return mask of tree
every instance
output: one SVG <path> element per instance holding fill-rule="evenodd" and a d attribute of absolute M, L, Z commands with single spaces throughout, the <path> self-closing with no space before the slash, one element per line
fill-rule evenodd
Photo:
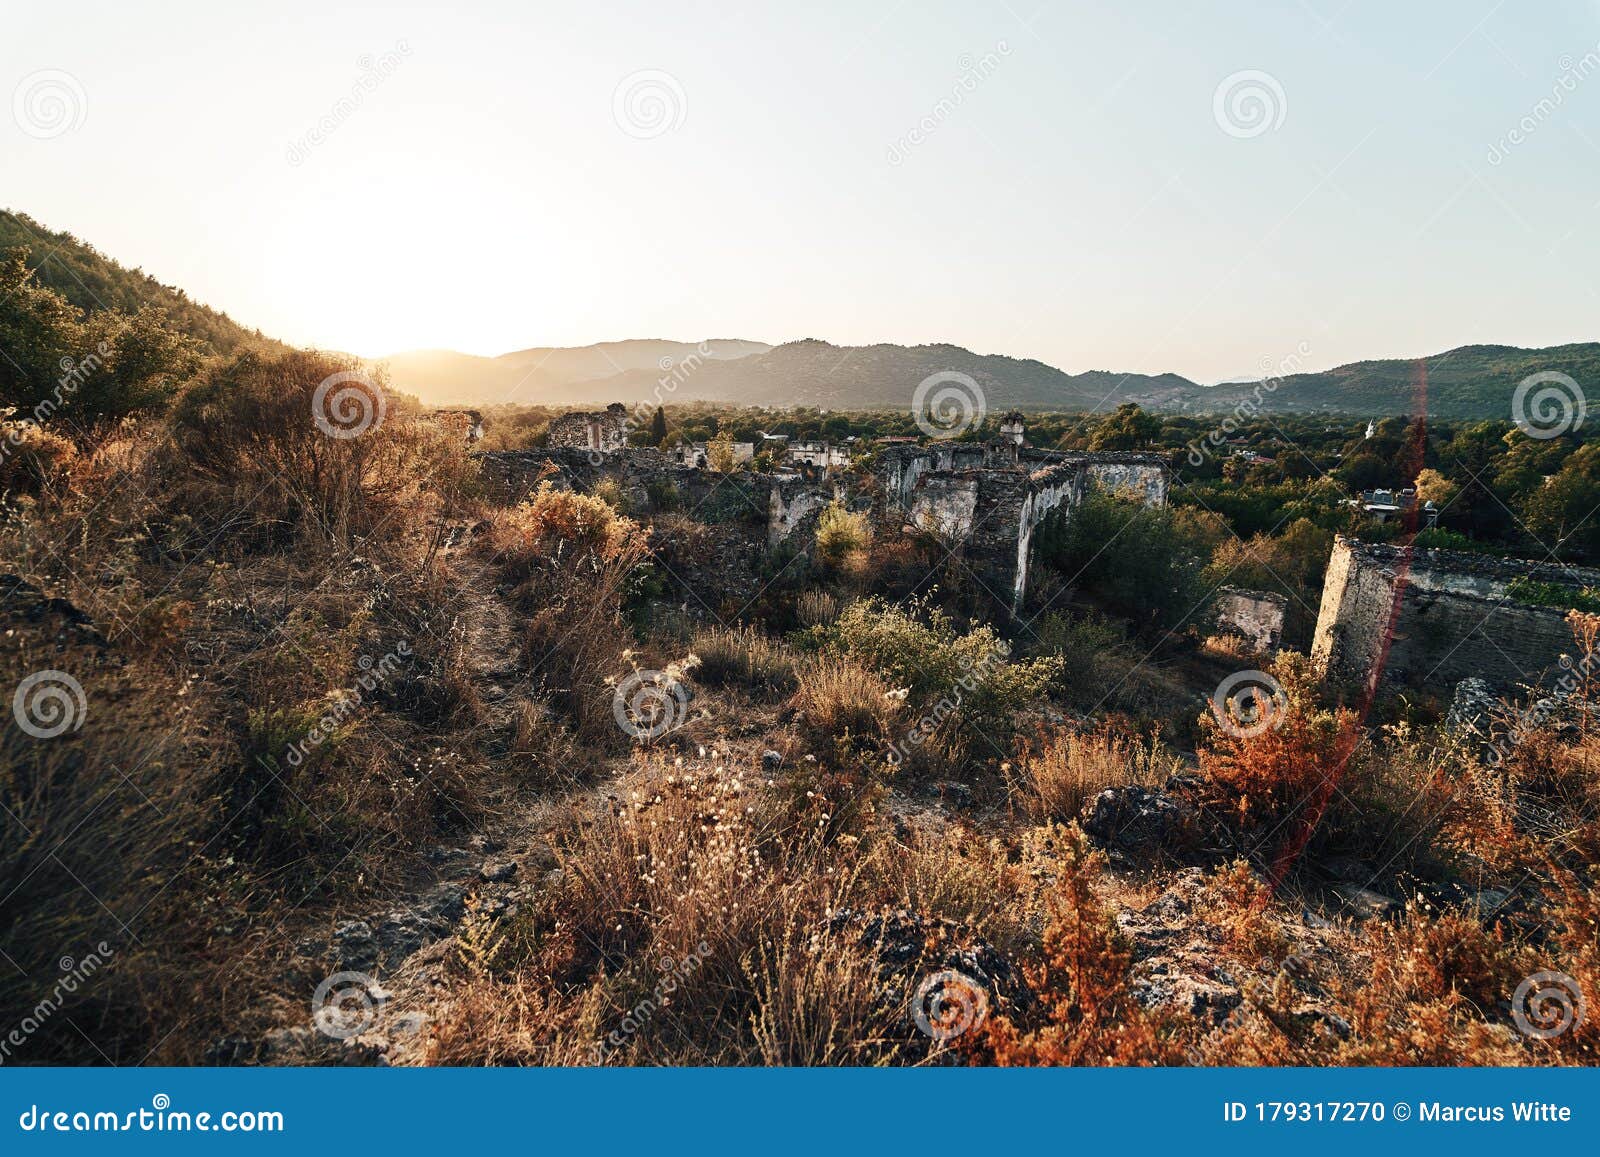
<path fill-rule="evenodd" d="M 1094 491 L 1074 509 L 1069 519 L 1047 521 L 1037 538 L 1039 556 L 1060 572 L 1067 584 L 1092 595 L 1103 608 L 1141 626 L 1178 629 L 1190 626 L 1205 627 L 1205 605 L 1211 590 L 1203 581 L 1203 570 L 1228 529 L 1222 517 L 1192 508 L 1143 506 L 1139 501 Z"/>
<path fill-rule="evenodd" d="M 1460 487 L 1437 470 L 1427 467 L 1419 473 L 1415 484 L 1419 501 L 1431 501 L 1441 509 L 1449 505 L 1459 492 Z"/>
<path fill-rule="evenodd" d="M 707 462 L 711 469 L 724 473 L 732 471 L 735 467 L 734 443 L 731 432 L 724 429 L 707 443 Z"/>
<path fill-rule="evenodd" d="M 198 342 L 174 330 L 157 310 L 148 306 L 131 315 L 107 309 L 86 316 L 60 295 L 39 283 L 27 268 L 23 249 L 12 249 L 0 259 L 0 351 L 0 404 L 16 407 L 20 419 L 43 424 L 62 412 L 63 434 L 76 434 L 98 421 L 160 406 L 197 370 L 201 360 Z"/>
<path fill-rule="evenodd" d="M 1147 414 L 1135 403 L 1124 403 L 1111 415 L 1098 425 L 1091 437 L 1089 447 L 1091 451 L 1133 450 L 1148 446 L 1160 432 L 1161 426 L 1159 420 Z"/>
<path fill-rule="evenodd" d="M 650 443 L 659 448 L 663 448 L 668 432 L 663 406 L 658 405 L 652 417 L 650 429 Z"/>

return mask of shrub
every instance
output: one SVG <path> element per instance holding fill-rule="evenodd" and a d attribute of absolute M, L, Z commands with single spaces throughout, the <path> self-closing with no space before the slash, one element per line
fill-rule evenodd
<path fill-rule="evenodd" d="M 1270 668 L 1282 687 L 1282 697 L 1258 700 L 1258 717 L 1248 720 L 1231 715 L 1224 723 L 1208 712 L 1200 721 L 1204 740 L 1198 750 L 1199 769 L 1230 793 L 1233 806 L 1242 820 L 1252 825 L 1271 825 L 1295 815 L 1317 819 L 1348 764 L 1359 736 L 1353 711 L 1325 711 L 1315 702 L 1315 686 L 1306 660 L 1286 652 Z"/>
<path fill-rule="evenodd" d="M 84 431 L 109 419 L 161 406 L 199 367 L 200 344 L 174 329 L 160 312 L 148 307 L 131 314 L 105 309 L 86 316 L 55 291 L 39 283 L 27 266 L 24 250 L 14 249 L 0 255 L 0 348 L 8 352 L 0 361 L 0 406 L 16 406 L 26 419 L 42 424 L 61 411 L 71 430 Z"/>
<path fill-rule="evenodd" d="M 1020 759 L 1028 807 L 1039 819 L 1076 820 L 1088 801 L 1107 788 L 1129 785 L 1156 788 L 1182 767 L 1182 762 L 1163 748 L 1157 738 L 1142 741 L 1103 729 L 1091 732 L 1057 731 L 1026 748 Z"/>
<path fill-rule="evenodd" d="M 884 745 L 896 738 L 896 725 L 902 714 L 902 697 L 898 697 L 874 672 L 850 661 L 824 657 L 799 667 L 796 705 L 804 712 L 808 726 L 825 736 L 862 738 Z"/>
<path fill-rule="evenodd" d="M 13 419 L 14 408 L 0 408 L 0 496 L 11 494 L 36 494 L 57 489 L 65 483 L 78 456 L 77 449 L 70 440 L 36 422 Z"/>
<path fill-rule="evenodd" d="M 784 647 L 752 627 L 726 628 L 715 627 L 695 633 L 690 648 L 700 661 L 697 678 L 711 684 L 739 683 L 766 692 L 785 692 L 794 685 L 794 660 Z"/>
<path fill-rule="evenodd" d="M 852 512 L 837 500 L 823 510 L 818 518 L 815 539 L 816 556 L 825 566 L 843 571 L 859 570 L 864 564 L 872 539 L 871 527 L 865 512 Z"/>
<path fill-rule="evenodd" d="M 1093 880 L 1104 869 L 1104 856 L 1091 852 L 1075 827 L 1056 833 L 1062 848 L 1057 887 L 1049 896 L 1040 957 L 1022 969 L 1043 1014 L 1031 1020 L 1002 1013 L 991 1018 L 974 1046 L 979 1055 L 990 1053 L 995 1064 L 1038 1066 L 1159 1064 L 1180 1064 L 1184 1054 L 1156 1016 L 1143 1009 L 1126 980 L 1133 955 L 1110 913 L 1094 891 Z"/>
<path fill-rule="evenodd" d="M 1145 628 L 1175 630 L 1189 625 L 1205 629 L 1204 605 L 1212 591 L 1203 582 L 1203 568 L 1228 531 L 1220 516 L 1184 507 L 1148 507 L 1138 501 L 1094 490 L 1066 518 L 1046 523 L 1036 541 L 1040 557 L 1064 576 L 1068 584 L 1090 593 L 1101 606 Z"/>
<path fill-rule="evenodd" d="M 839 614 L 840 606 L 838 598 L 827 591 L 813 588 L 802 592 L 796 603 L 796 617 L 803 627 L 825 626 L 833 622 Z"/>
<path fill-rule="evenodd" d="M 817 646 L 871 669 L 897 689 L 904 689 L 911 710 L 937 716 L 935 724 L 951 718 L 962 733 L 974 739 L 980 734 L 1002 739 L 1010 735 L 1018 711 L 1040 696 L 1062 667 L 1055 656 L 1013 661 L 1009 646 L 987 625 L 961 635 L 945 613 L 922 602 L 905 609 L 871 597 L 851 604 L 830 624 L 801 637 Z"/>
<path fill-rule="evenodd" d="M 621 736 L 613 721 L 608 680 L 616 668 L 622 640 L 622 611 L 648 553 L 643 529 L 599 498 L 554 488 L 546 481 L 524 504 L 492 513 L 482 544 L 513 587 L 512 599 L 528 617 L 524 629 L 525 647 L 533 676 L 567 712 L 583 737 Z"/>
<path fill-rule="evenodd" d="M 367 377 L 357 363 L 318 353 L 297 351 L 281 354 L 245 353 L 221 364 L 182 393 L 173 407 L 173 430 L 192 476 L 206 489 L 189 495 L 189 508 L 207 510 L 222 526 L 280 542 L 293 537 L 340 546 L 384 530 L 394 534 L 417 522 L 419 504 L 462 491 L 471 475 L 463 442 L 435 424 L 413 420 L 395 400 L 386 397 L 381 380 Z"/>

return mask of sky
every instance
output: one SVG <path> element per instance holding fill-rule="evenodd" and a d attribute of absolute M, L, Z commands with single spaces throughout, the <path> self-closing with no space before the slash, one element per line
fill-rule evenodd
<path fill-rule="evenodd" d="M 1295 370 L 1486 343 L 1538 346 L 1600 338 L 1600 1 L 1507 2 L 1503 0 L 1066 3 L 900 0 L 718 4 L 458 0 L 452 4 L 106 2 L 8 5 L 0 57 L 0 205 L 28 213 L 280 339 L 371 356 L 429 347 L 483 354 L 629 338 L 946 342 L 1080 370 L 1178 372 L 1199 381 L 1258 375 L 1293 358 Z"/>

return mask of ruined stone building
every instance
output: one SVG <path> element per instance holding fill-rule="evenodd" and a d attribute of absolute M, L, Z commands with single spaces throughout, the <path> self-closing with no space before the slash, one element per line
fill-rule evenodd
<path fill-rule="evenodd" d="M 706 442 L 681 442 L 674 446 L 670 452 L 678 464 L 704 468 L 710 465 L 710 444 Z M 733 442 L 730 446 L 734 465 L 742 465 L 753 460 L 757 451 L 754 442 Z"/>
<path fill-rule="evenodd" d="M 428 416 L 430 421 L 457 434 L 469 445 L 474 444 L 481 440 L 484 434 L 483 420 L 480 412 L 476 410 L 434 410 Z"/>
<path fill-rule="evenodd" d="M 1148 453 L 1076 453 L 1030 449 L 1020 433 L 990 442 L 879 442 L 868 466 L 835 467 L 820 475 L 766 474 L 745 470 L 723 475 L 703 467 L 695 454 L 686 461 L 654 449 L 631 449 L 597 461 L 579 451 L 594 448 L 589 440 L 557 443 L 553 424 L 550 450 L 482 454 L 486 475 L 513 499 L 526 494 L 543 479 L 586 492 L 607 478 L 617 484 L 632 509 L 651 512 L 669 499 L 677 509 L 695 510 L 712 501 L 761 533 L 764 549 L 773 550 L 805 539 L 821 511 L 835 501 L 867 513 L 886 532 L 912 531 L 938 536 L 958 554 L 967 568 L 1006 608 L 1017 610 L 1025 597 L 1035 535 L 1048 520 L 1065 518 L 1095 488 L 1134 496 L 1146 504 L 1165 505 L 1170 477 L 1164 456 Z M 589 420 L 597 415 L 568 415 Z"/>
<path fill-rule="evenodd" d="M 1218 589 L 1215 609 L 1219 633 L 1235 636 L 1259 654 L 1272 654 L 1281 646 L 1288 604 L 1287 597 L 1279 593 L 1224 586 Z"/>
<path fill-rule="evenodd" d="M 1477 676 L 1499 692 L 1540 683 L 1575 647 L 1566 619 L 1567 608 L 1587 590 L 1600 590 L 1600 571 L 1457 552 L 1366 543 L 1342 536 L 1336 539 L 1329 564 L 1312 649 L 1312 659 L 1332 679 L 1370 686 L 1408 687 L 1429 691 L 1447 701 L 1460 680 Z"/>
<path fill-rule="evenodd" d="M 551 421 L 548 433 L 548 442 L 551 447 L 580 449 L 609 452 L 627 449 L 628 419 L 626 407 L 621 403 L 612 403 L 605 411 L 565 413 Z"/>

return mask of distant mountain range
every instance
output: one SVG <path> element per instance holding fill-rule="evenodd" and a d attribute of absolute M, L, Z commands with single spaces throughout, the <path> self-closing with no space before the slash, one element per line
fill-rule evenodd
<path fill-rule="evenodd" d="M 803 405 L 835 409 L 907 409 L 916 386 L 930 375 L 950 370 L 969 375 L 981 386 L 988 409 L 1104 411 L 1130 400 L 1152 410 L 1202 415 L 1226 413 L 1245 403 L 1269 412 L 1384 415 L 1426 412 L 1442 418 L 1508 418 L 1516 385 L 1530 374 L 1552 370 L 1569 375 L 1584 389 L 1600 391 L 1600 342 L 1537 349 L 1475 344 L 1424 358 L 1363 361 L 1321 372 L 1291 375 L 1270 383 L 1231 382 L 1205 387 L 1176 374 L 1069 373 L 1036 360 L 978 354 L 953 344 L 842 347 L 811 339 L 776 345 L 733 338 L 697 343 L 644 339 L 562 348 L 537 347 L 488 358 L 439 349 L 398 353 L 374 362 L 386 366 L 391 386 L 433 404 L 487 405 L 497 403 L 602 405 L 614 401 L 720 401 L 780 407 Z M 153 307 L 222 356 L 252 344 L 278 344 L 141 271 L 126 268 L 70 234 L 52 231 L 23 214 L 0 210 L 0 250 L 22 246 L 39 279 L 83 310 Z"/>
<path fill-rule="evenodd" d="M 1523 377 L 1546 370 L 1570 374 L 1582 387 L 1600 389 L 1600 342 L 1535 349 L 1472 345 L 1425 358 L 1364 361 L 1321 372 L 1290 375 L 1270 382 L 1233 382 L 1205 387 L 1176 374 L 1150 375 L 1099 371 L 1071 374 L 1036 360 L 977 354 L 954 345 L 840 347 L 814 339 L 769 346 L 757 342 L 721 340 L 702 345 L 640 340 L 566 349 L 534 349 L 487 359 L 434 350 L 385 358 L 392 386 L 436 403 L 483 404 L 506 401 L 567 405 L 656 399 L 846 409 L 906 408 L 919 382 L 940 371 L 964 372 L 979 384 L 990 412 L 1006 409 L 1104 411 L 1130 401 L 1151 410 L 1199 415 L 1228 413 L 1243 404 L 1278 413 L 1333 413 L 1372 416 L 1425 412 L 1441 418 L 1509 418 L 1512 393 Z"/>

